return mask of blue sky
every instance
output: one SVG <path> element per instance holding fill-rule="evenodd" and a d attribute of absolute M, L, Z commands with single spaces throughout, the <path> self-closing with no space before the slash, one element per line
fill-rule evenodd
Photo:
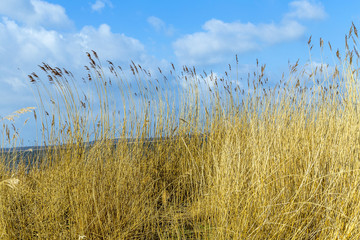
<path fill-rule="evenodd" d="M 136 1 L 95 0 L 77 1 L 53 0 L 0 0 L 0 118 L 24 107 L 36 107 L 36 103 L 27 75 L 33 72 L 40 72 L 37 65 L 44 62 L 69 69 L 80 79 L 87 74 L 82 67 L 88 63 L 85 51 L 96 50 L 102 61 L 111 60 L 117 65 L 128 66 L 130 59 L 148 69 L 155 71 L 159 67 L 167 69 L 172 61 L 178 68 L 184 65 L 195 66 L 199 69 L 212 70 L 220 75 L 227 69 L 227 64 L 235 64 L 235 55 L 239 55 L 239 70 L 244 74 L 255 69 L 256 59 L 267 66 L 267 74 L 273 83 L 277 82 L 283 72 L 287 73 L 288 61 L 295 63 L 298 58 L 303 65 L 310 59 L 307 43 L 309 36 L 313 36 L 314 46 L 312 61 L 318 63 L 322 62 L 318 45 L 320 36 L 325 42 L 330 41 L 334 49 L 344 48 L 344 39 L 353 21 L 357 27 L 360 20 L 360 1 L 329 1 L 307 0 L 285 1 L 279 0 L 237 1 L 233 0 L 213 1 Z M 323 61 L 332 64 L 332 57 L 324 57 Z M 26 136 L 31 136 L 32 132 L 24 129 Z"/>

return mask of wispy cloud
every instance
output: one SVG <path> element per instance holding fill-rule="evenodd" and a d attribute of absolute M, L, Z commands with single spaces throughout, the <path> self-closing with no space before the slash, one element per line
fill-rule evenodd
<path fill-rule="evenodd" d="M 149 18 L 148 16 L 147 22 L 158 32 L 162 32 L 169 36 L 173 35 L 174 31 L 174 30 L 173 26 L 169 25 L 167 25 L 164 21 L 159 18 L 154 16 L 150 16 Z"/>
<path fill-rule="evenodd" d="M 105 7 L 105 3 L 103 1 L 97 0 L 96 2 L 91 5 L 92 10 L 97 11 L 99 11 Z"/>
<path fill-rule="evenodd" d="M 102 12 L 100 11 L 106 7 L 106 5 L 110 7 L 113 7 L 111 1 L 107 0 L 97 0 L 96 2 L 91 4 L 91 8 L 93 11 Z"/>
<path fill-rule="evenodd" d="M 317 2 L 310 2 L 307 0 L 301 0 L 299 1 L 294 1 L 289 4 L 291 11 L 285 16 L 287 17 L 300 19 L 313 20 L 321 20 L 325 19 L 327 15 L 325 11 L 324 7 L 321 3 Z"/>

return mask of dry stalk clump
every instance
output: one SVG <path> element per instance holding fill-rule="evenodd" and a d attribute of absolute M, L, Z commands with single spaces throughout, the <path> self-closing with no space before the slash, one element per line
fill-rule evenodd
<path fill-rule="evenodd" d="M 339 51 L 334 52 L 339 62 L 333 68 L 326 64 L 301 67 L 299 61 L 289 67 L 289 74 L 274 86 L 270 88 L 265 65 L 257 64 L 258 70 L 247 77 L 247 88 L 240 88 L 238 73 L 234 81 L 231 64 L 223 77 L 185 66 L 178 72 L 172 63 L 169 74 L 159 68 L 157 73 L 151 72 L 132 62 L 127 69 L 108 62 L 108 72 L 102 65 L 96 52 L 87 53 L 90 65 L 85 67 L 87 76 L 78 82 L 70 71 L 43 63 L 40 68 L 46 75 L 46 82 L 34 72 L 28 77 L 38 91 L 38 111 L 33 115 L 39 123 L 45 148 L 41 151 L 33 150 L 28 160 L 11 167 L 4 160 L 0 168 L 1 183 L 0 233 L 1 239 L 51 239 L 324 239 L 359 239 L 360 183 L 360 127 L 358 102 L 360 90 L 357 62 L 357 48 L 347 42 L 350 38 L 354 44 L 358 37 L 356 28 L 353 24 L 346 38 L 346 52 L 342 57 Z M 324 48 L 324 40 L 320 38 L 320 49 Z M 312 50 L 311 37 L 308 44 Z"/>

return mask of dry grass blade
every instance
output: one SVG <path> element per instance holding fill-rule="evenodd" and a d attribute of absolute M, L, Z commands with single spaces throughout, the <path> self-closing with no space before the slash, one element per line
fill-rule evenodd
<path fill-rule="evenodd" d="M 14 121 L 14 119 L 19 117 L 21 115 L 25 113 L 27 113 L 32 111 L 37 108 L 33 107 L 25 107 L 27 108 L 23 108 L 14 112 L 10 115 L 3 117 L 5 118 L 0 119 L 0 121 L 6 120 L 13 121 Z"/>
<path fill-rule="evenodd" d="M 16 189 L 18 184 L 20 183 L 20 180 L 16 178 L 9 178 L 11 179 L 7 179 L 0 182 L 0 186 L 6 186 L 12 189 Z"/>

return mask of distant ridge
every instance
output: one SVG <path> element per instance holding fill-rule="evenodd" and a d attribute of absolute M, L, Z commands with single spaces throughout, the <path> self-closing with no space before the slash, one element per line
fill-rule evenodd
<path fill-rule="evenodd" d="M 10 148 L 0 148 L 0 152 L 6 153 L 17 152 L 36 152 L 40 151 L 45 150 L 51 147 L 55 147 L 58 145 L 51 145 L 49 146 L 29 146 Z M 143 141 L 147 143 L 157 142 L 162 141 L 171 140 L 171 139 L 175 140 L 178 136 L 174 136 L 172 137 L 159 137 L 153 138 L 155 137 L 145 138 Z M 114 138 L 116 139 L 109 139 L 105 141 L 113 141 L 114 145 L 121 140 L 127 140 L 129 145 L 130 144 L 135 143 L 139 141 L 141 139 L 137 138 L 127 138 L 123 139 L 119 138 Z M 97 141 L 93 141 L 85 142 L 84 146 L 91 147 L 96 142 L 102 141 L 100 140 Z M 205 134 L 199 134 L 201 138 Z M 67 144 L 60 145 L 66 147 Z M 192 137 L 192 135 L 191 135 L 187 137 Z"/>

